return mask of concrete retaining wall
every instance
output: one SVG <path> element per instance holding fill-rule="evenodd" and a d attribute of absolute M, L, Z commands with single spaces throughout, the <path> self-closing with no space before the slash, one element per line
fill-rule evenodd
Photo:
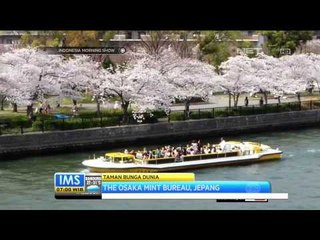
<path fill-rule="evenodd" d="M 102 148 L 106 150 L 111 148 L 128 146 L 141 143 L 148 144 L 169 141 L 185 140 L 194 137 L 217 137 L 252 132 L 264 131 L 288 128 L 294 128 L 306 126 L 320 126 L 320 110 L 310 110 L 308 111 L 302 111 L 282 113 L 276 113 L 260 115 L 243 116 L 198 120 L 153 124 L 134 125 L 126 126 L 66 131 L 60 131 L 9 136 L 0 136 L 0 159 L 3 160 L 24 156 L 47 153 L 54 153 L 66 151 L 71 151 L 94 149 Z"/>

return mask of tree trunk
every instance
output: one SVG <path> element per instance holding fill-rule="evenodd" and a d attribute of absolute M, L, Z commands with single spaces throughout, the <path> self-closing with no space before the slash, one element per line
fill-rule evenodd
<path fill-rule="evenodd" d="M 0 110 L 3 111 L 4 109 L 4 105 L 5 97 L 1 97 L 0 99 L 1 103 L 1 109 Z"/>
<path fill-rule="evenodd" d="M 320 87 L 318 81 L 316 81 L 318 88 L 318 92 L 320 95 Z"/>
<path fill-rule="evenodd" d="M 15 103 L 13 103 L 13 112 L 18 112 L 17 109 L 17 104 Z"/>
<path fill-rule="evenodd" d="M 72 102 L 73 100 L 73 105 L 76 106 L 77 104 L 77 100 L 73 99 Z"/>
<path fill-rule="evenodd" d="M 265 103 L 266 104 L 268 104 L 267 92 L 263 92 Z"/>
<path fill-rule="evenodd" d="M 229 97 L 229 108 L 231 108 L 231 93 L 230 92 L 228 93 Z"/>
<path fill-rule="evenodd" d="M 237 93 L 233 95 L 234 105 L 234 107 L 237 107 L 238 103 L 238 98 L 239 100 L 240 93 Z"/>
<path fill-rule="evenodd" d="M 27 107 L 27 115 L 30 120 L 34 119 L 33 118 L 33 104 L 29 105 Z"/>
<path fill-rule="evenodd" d="M 100 108 L 100 103 L 98 98 L 96 98 L 97 110 L 97 114 L 100 118 L 101 113 Z"/>
<path fill-rule="evenodd" d="M 186 99 L 185 102 L 185 119 L 189 119 L 190 115 L 190 103 L 191 103 L 190 99 Z"/>
<path fill-rule="evenodd" d="M 278 96 L 278 104 L 281 104 L 281 98 L 282 97 Z"/>
<path fill-rule="evenodd" d="M 122 101 L 121 108 L 122 106 L 123 113 L 123 117 L 122 122 L 123 124 L 127 124 L 129 120 L 129 115 L 128 111 L 129 103 L 128 101 Z"/>

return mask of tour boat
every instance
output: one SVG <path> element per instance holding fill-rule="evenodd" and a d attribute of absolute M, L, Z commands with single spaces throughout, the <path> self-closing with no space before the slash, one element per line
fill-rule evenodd
<path fill-rule="evenodd" d="M 245 142 L 227 141 L 222 144 L 216 145 L 212 145 L 210 149 L 214 148 L 214 151 L 201 154 L 178 154 L 174 157 L 159 157 L 159 155 L 148 156 L 148 158 L 142 156 L 141 152 L 130 154 L 126 149 L 124 153 L 118 152 L 108 153 L 98 158 L 83 161 L 82 164 L 88 168 L 90 172 L 98 172 L 102 173 L 115 172 L 171 172 L 191 170 L 195 169 L 219 166 L 234 165 L 257 163 L 272 160 L 282 159 L 282 152 L 278 148 L 273 150 L 270 146 L 254 142 Z"/>

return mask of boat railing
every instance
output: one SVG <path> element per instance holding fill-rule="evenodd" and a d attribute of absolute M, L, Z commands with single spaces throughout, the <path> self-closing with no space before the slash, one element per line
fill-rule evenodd
<path fill-rule="evenodd" d="M 179 158 L 173 157 L 160 158 L 142 159 L 137 159 L 137 158 L 134 160 L 141 162 L 139 163 L 154 164 L 160 164 L 169 163 L 180 162 L 198 160 L 204 160 L 214 158 L 220 158 L 227 157 L 238 156 L 239 154 L 239 150 L 232 150 L 234 151 L 222 152 L 224 151 L 219 152 L 204 154 L 187 155 L 183 155 Z"/>
<path fill-rule="evenodd" d="M 145 163 L 144 162 L 144 160 L 142 159 L 134 158 L 134 163 L 141 164 Z"/>

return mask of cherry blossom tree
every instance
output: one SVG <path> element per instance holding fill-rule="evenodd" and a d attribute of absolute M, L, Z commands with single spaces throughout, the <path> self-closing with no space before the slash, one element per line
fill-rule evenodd
<path fill-rule="evenodd" d="M 11 66 L 7 66 L 2 64 L 2 69 L 1 67 L 2 72 L 0 74 L 0 78 L 2 79 L 1 84 L 0 91 L 5 97 L 5 99 L 12 103 L 14 112 L 17 112 L 17 105 L 20 104 L 26 105 L 29 103 L 25 101 L 29 95 L 28 94 L 24 77 L 22 73 L 22 72 L 17 71 Z M 17 79 L 23 80 L 23 82 L 21 81 L 17 81 Z"/>
<path fill-rule="evenodd" d="M 303 47 L 303 52 L 305 53 L 309 53 L 320 54 L 320 40 L 318 39 L 313 40 L 307 41 Z"/>
<path fill-rule="evenodd" d="M 310 60 L 309 71 L 310 77 L 308 83 L 307 81 L 308 87 L 311 91 L 313 89 L 315 84 L 316 84 L 319 92 L 320 94 L 320 84 L 319 86 L 320 78 L 320 55 L 311 53 L 307 55 L 309 60 Z"/>
<path fill-rule="evenodd" d="M 89 56 L 76 56 L 70 59 L 63 65 L 64 69 L 64 79 L 62 92 L 63 96 L 67 96 L 73 98 L 80 98 L 87 87 L 93 95 L 97 105 L 97 111 L 100 115 L 100 103 L 104 101 L 108 96 L 118 96 L 121 101 L 121 106 L 124 113 L 123 122 L 128 122 L 128 111 L 130 103 L 136 113 L 150 111 L 156 108 L 167 108 L 169 100 L 162 92 L 159 83 L 159 74 L 156 70 L 145 67 L 145 58 L 130 60 L 126 64 L 112 66 L 107 69 L 103 69 L 100 63 L 93 61 Z"/>
<path fill-rule="evenodd" d="M 0 44 L 0 54 L 4 54 L 3 53 L 11 51 L 13 48 L 14 47 L 10 44 Z"/>
<path fill-rule="evenodd" d="M 162 96 L 166 95 L 168 99 L 173 99 L 175 98 L 184 101 L 185 105 L 185 113 L 188 118 L 189 114 L 189 108 L 192 97 L 199 97 L 205 99 L 208 97 L 209 92 L 218 89 L 215 79 L 219 77 L 214 70 L 214 67 L 208 64 L 192 58 L 183 58 L 172 49 L 166 48 L 156 54 L 152 55 L 140 50 L 134 56 L 139 59 L 139 57 L 143 59 L 143 63 L 144 67 L 158 71 L 161 77 L 162 88 L 164 88 L 165 92 Z"/>
<path fill-rule="evenodd" d="M 4 109 L 4 101 L 5 101 L 8 89 L 8 87 L 7 82 L 5 78 L 1 76 L 1 73 L 0 75 L 0 99 L 1 105 L 0 110 L 3 111 Z M 4 68 L 0 66 L 1 70 L 2 69 Z"/>
<path fill-rule="evenodd" d="M 67 59 L 63 61 L 61 75 L 60 77 L 62 81 L 61 84 L 61 97 L 67 97 L 73 99 L 73 104 L 76 105 L 78 99 L 82 99 L 84 91 L 90 90 L 97 104 L 97 112 L 100 116 L 100 105 L 103 95 L 103 90 L 101 89 L 102 79 L 102 71 L 106 71 L 102 68 L 101 63 L 94 61 L 91 57 L 83 55 L 75 56 L 71 58 Z"/>
<path fill-rule="evenodd" d="M 161 76 L 157 70 L 145 67 L 145 60 L 143 57 L 142 59 L 133 61 L 107 69 L 104 74 L 104 81 L 102 84 L 105 94 L 110 95 L 115 95 L 119 97 L 121 102 L 121 107 L 123 111 L 123 122 L 127 124 L 129 115 L 128 113 L 129 105 L 131 104 L 135 112 L 139 113 L 153 110 L 157 108 L 167 108 L 170 100 L 166 95 L 160 78 Z"/>
<path fill-rule="evenodd" d="M 6 78 L 2 76 L 1 75 L 3 74 L 0 74 L 0 99 L 1 105 L 0 110 L 4 111 L 4 102 L 6 99 L 8 95 L 8 93 L 12 88 L 9 84 Z"/>
<path fill-rule="evenodd" d="M 16 86 L 16 95 L 12 95 L 12 102 L 20 104 L 27 104 L 27 112 L 28 116 L 32 117 L 33 111 L 32 112 L 33 101 L 38 100 L 43 100 L 45 96 L 52 95 L 58 95 L 60 91 L 60 87 L 59 70 L 61 70 L 62 57 L 58 55 L 48 55 L 44 52 L 40 50 L 28 48 L 23 49 L 18 49 L 2 54 L 0 58 L 0 64 L 4 65 L 8 67 L 2 74 L 3 78 L 12 83 L 15 82 Z"/>
<path fill-rule="evenodd" d="M 313 63 L 308 55 L 304 54 L 298 54 L 296 55 L 292 55 L 281 57 L 280 59 L 282 67 L 281 66 L 282 71 L 281 78 L 282 78 L 279 82 L 280 88 L 284 93 L 289 94 L 297 94 L 306 90 L 307 85 L 313 80 L 313 75 L 311 71 L 312 65 Z"/>
<path fill-rule="evenodd" d="M 259 53 L 256 58 L 251 59 L 251 67 L 253 71 L 250 73 L 252 74 L 251 79 L 253 85 L 253 89 L 252 93 L 256 93 L 258 92 L 264 94 L 264 101 L 267 105 L 268 101 L 268 93 L 274 94 L 279 96 L 283 94 L 283 90 L 279 82 L 283 80 L 282 74 L 284 65 L 283 67 L 282 62 L 277 58 L 263 54 L 264 53 Z"/>
<path fill-rule="evenodd" d="M 254 91 L 254 83 L 252 82 L 254 69 L 252 67 L 252 62 L 253 60 L 246 56 L 239 55 L 235 57 L 231 57 L 220 65 L 220 70 L 222 74 L 222 78 L 218 85 L 228 93 L 229 97 L 229 108 L 231 104 L 231 96 L 233 97 L 234 107 L 237 107 L 239 97 L 241 93 L 249 93 Z"/>
<path fill-rule="evenodd" d="M 4 77 L 4 75 L 2 79 L 0 79 L 0 83 L 3 85 L 0 85 L 0 99 L 1 105 L 0 110 L 4 110 L 4 101 L 6 100 L 6 96 L 8 91 L 10 88 L 7 88 L 6 82 Z M 0 54 L 1 54 L 8 52 L 13 49 L 12 47 L 7 45 L 1 44 L 0 45 Z M 5 70 L 5 65 L 0 65 L 0 69 Z M 1 55 L 0 56 L 1 58 Z"/>
<path fill-rule="evenodd" d="M 180 59 L 178 66 L 170 71 L 169 74 L 170 77 L 168 79 L 170 84 L 172 84 L 175 90 L 173 96 L 185 102 L 185 109 L 186 117 L 189 117 L 189 108 L 191 101 L 192 97 L 197 97 L 206 100 L 211 92 L 215 92 L 218 91 L 219 87 L 217 84 L 219 76 L 216 73 L 213 66 L 200 61 L 195 59 Z"/>
<path fill-rule="evenodd" d="M 222 71 L 223 80 L 220 84 L 234 99 L 234 106 L 237 106 L 238 96 L 242 93 L 263 93 L 265 102 L 268 103 L 268 95 L 269 93 L 280 96 L 284 94 L 297 94 L 305 90 L 307 85 L 314 81 L 319 82 L 320 58 L 316 55 L 311 55 L 301 54 L 284 56 L 280 58 L 276 58 L 262 54 L 258 54 L 257 58 L 249 58 L 245 56 L 238 56 L 230 58 L 227 62 L 222 63 L 220 68 Z"/>

